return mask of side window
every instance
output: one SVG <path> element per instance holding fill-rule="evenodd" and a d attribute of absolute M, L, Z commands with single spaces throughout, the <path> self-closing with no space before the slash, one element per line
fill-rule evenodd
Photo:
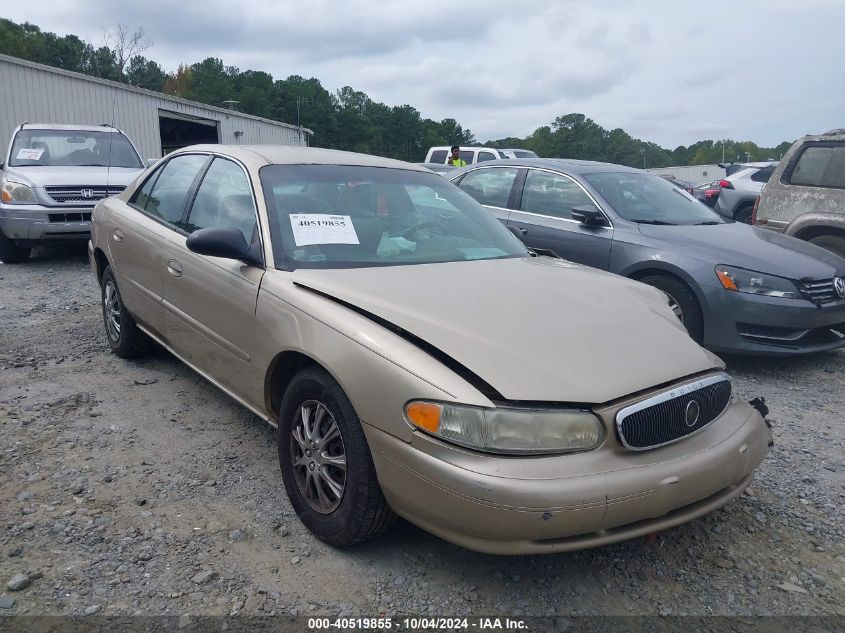
<path fill-rule="evenodd" d="M 581 187 L 567 176 L 532 169 L 528 171 L 523 191 L 521 210 L 570 220 L 572 207 L 583 205 L 594 205 L 594 203 Z"/>
<path fill-rule="evenodd" d="M 503 208 L 507 208 L 511 190 L 519 169 L 512 167 L 479 169 L 468 173 L 460 182 L 460 188 L 477 200 L 481 204 Z"/>
<path fill-rule="evenodd" d="M 750 177 L 752 181 L 765 183 L 768 182 L 774 172 L 775 166 L 769 166 L 759 170 Z"/>
<path fill-rule="evenodd" d="M 235 228 L 241 231 L 247 244 L 251 243 L 257 226 L 256 215 L 251 186 L 245 172 L 237 163 L 221 158 L 215 158 L 205 175 L 192 205 L 185 230 L 191 233 L 202 228 Z"/>
<path fill-rule="evenodd" d="M 130 201 L 130 203 L 142 209 L 145 209 L 147 203 L 152 189 L 161 172 L 160 168 L 150 175 L 143 185 L 134 195 Z"/>
<path fill-rule="evenodd" d="M 802 153 L 789 176 L 789 184 L 833 188 L 845 188 L 845 145 L 808 146 Z"/>
<path fill-rule="evenodd" d="M 474 163 L 475 153 L 473 150 L 461 150 L 460 155 L 461 159 L 465 161 L 468 165 Z"/>
<path fill-rule="evenodd" d="M 181 219 L 186 196 L 198 174 L 206 162 L 208 157 L 204 155 L 189 154 L 171 158 L 163 168 L 152 186 L 152 190 L 146 197 L 142 208 L 148 213 L 171 224 L 177 225 Z M 144 194 L 143 187 L 136 199 L 136 205 L 141 207 L 141 199 Z"/>
<path fill-rule="evenodd" d="M 433 151 L 429 162 L 441 164 L 445 164 L 448 154 L 448 150 L 437 150 Z"/>
<path fill-rule="evenodd" d="M 496 160 L 496 155 L 490 152 L 479 152 L 478 155 L 477 162 L 487 161 L 492 160 Z"/>

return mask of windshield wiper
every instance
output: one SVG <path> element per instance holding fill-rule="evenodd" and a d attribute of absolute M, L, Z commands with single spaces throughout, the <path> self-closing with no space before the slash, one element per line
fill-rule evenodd
<path fill-rule="evenodd" d="M 674 223 L 668 222 L 660 220 L 648 220 L 644 219 L 640 220 L 634 219 L 629 221 L 640 224 L 657 225 L 677 225 Z"/>
<path fill-rule="evenodd" d="M 720 221 L 703 221 L 701 222 L 693 224 L 699 226 L 704 225 L 718 225 L 724 223 Z"/>

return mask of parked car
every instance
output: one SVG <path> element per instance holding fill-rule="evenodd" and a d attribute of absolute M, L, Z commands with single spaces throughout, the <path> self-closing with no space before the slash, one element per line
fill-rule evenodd
<path fill-rule="evenodd" d="M 767 162 L 749 163 L 745 164 L 745 168 L 739 170 L 719 181 L 721 191 L 713 208 L 718 213 L 723 217 L 745 223 L 750 223 L 752 211 L 757 197 L 760 193 L 764 185 L 770 178 L 778 162 L 765 161 Z"/>
<path fill-rule="evenodd" d="M 693 342 L 672 312 L 663 293 L 634 281 L 549 257 L 531 257 L 522 244 L 475 201 L 445 179 L 418 166 L 382 158 L 313 148 L 193 146 L 169 155 L 118 196 L 98 203 L 89 250 L 92 269 L 100 285 L 106 342 L 119 357 L 145 353 L 153 339 L 270 424 L 276 425 L 282 479 L 297 515 L 314 534 L 332 545 L 349 545 L 372 537 L 389 528 L 395 513 L 452 542 L 480 551 L 503 554 L 549 553 L 608 544 L 674 526 L 716 509 L 742 492 L 772 441 L 762 415 L 733 395 L 722 361 Z"/>
<path fill-rule="evenodd" d="M 673 175 L 665 175 L 661 174 L 660 176 L 668 181 L 677 187 L 691 194 L 694 194 L 694 186 L 692 183 L 677 178 Z"/>
<path fill-rule="evenodd" d="M 518 148 L 499 148 L 499 152 L 504 155 L 504 158 L 518 159 L 525 158 L 538 158 L 538 155 L 534 151 Z"/>
<path fill-rule="evenodd" d="M 437 163 L 427 163 L 423 162 L 421 163 L 415 163 L 418 165 L 426 168 L 445 177 L 451 172 L 457 168 L 452 165 L 443 164 Z"/>
<path fill-rule="evenodd" d="M 565 259 L 603 269 L 650 284 L 666 292 L 691 336 L 713 351 L 751 354 L 786 355 L 832 349 L 845 345 L 845 291 L 839 293 L 845 273 L 845 260 L 812 244 L 722 218 L 662 178 L 631 168 L 587 161 L 536 159 L 529 161 L 504 161 L 458 170 L 450 179 L 488 208 L 499 220 L 523 235 L 528 247 L 550 250 Z"/>
<path fill-rule="evenodd" d="M 494 148 L 480 146 L 476 147 L 466 146 L 460 146 L 460 154 L 462 159 L 468 164 L 472 164 L 485 161 L 508 158 L 508 156 Z M 445 164 L 451 152 L 450 146 L 436 146 L 429 149 L 424 162 L 431 163 Z"/>
<path fill-rule="evenodd" d="M 823 247 L 845 258 L 845 129 L 836 129 L 821 135 L 810 135 L 799 140 L 791 147 L 762 192 L 753 219 L 757 225 L 776 230 Z"/>
<path fill-rule="evenodd" d="M 714 207 L 721 191 L 720 180 L 707 183 L 703 183 L 694 187 L 692 193 L 695 198 L 702 202 L 710 208 Z"/>
<path fill-rule="evenodd" d="M 33 247 L 41 243 L 57 240 L 87 239 L 90 232 L 91 213 L 96 202 L 104 197 L 120 193 L 143 169 L 144 165 L 134 145 L 120 130 L 109 126 L 81 126 L 26 123 L 16 128 L 2 166 L 0 181 L 0 262 L 18 263 L 27 259 Z"/>

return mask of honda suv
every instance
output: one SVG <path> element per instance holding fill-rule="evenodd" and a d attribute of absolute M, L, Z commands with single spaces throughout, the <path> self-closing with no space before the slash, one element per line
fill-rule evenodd
<path fill-rule="evenodd" d="M 54 240 L 89 239 L 92 210 L 97 201 L 119 193 L 144 170 L 144 164 L 132 142 L 118 129 L 108 126 L 53 125 L 24 123 L 16 129 L 3 163 L 0 178 L 0 262 L 17 263 L 27 259 L 32 248 L 40 243 Z"/>

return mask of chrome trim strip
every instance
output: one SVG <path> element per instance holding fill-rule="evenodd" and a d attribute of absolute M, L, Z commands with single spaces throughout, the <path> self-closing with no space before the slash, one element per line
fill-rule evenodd
<path fill-rule="evenodd" d="M 273 421 L 263 413 L 248 403 L 208 374 L 189 362 L 171 347 L 154 334 L 148 328 L 137 322 L 137 327 L 169 352 L 189 368 L 204 378 L 228 396 L 249 410 L 249 411 L 274 428 L 277 428 L 277 423 Z"/>
<path fill-rule="evenodd" d="M 617 433 L 624 447 L 632 451 L 645 451 L 675 443 L 695 435 L 706 428 L 720 417 L 731 403 L 731 397 L 725 407 L 709 422 L 692 433 L 679 437 L 667 442 L 646 447 L 634 447 L 628 444 L 621 427 L 624 420 L 632 414 L 655 405 L 668 401 L 697 390 L 721 382 L 729 382 L 732 390 L 732 380 L 728 374 L 721 372 L 710 376 L 676 386 L 669 390 L 655 395 L 620 410 L 616 416 Z"/>

